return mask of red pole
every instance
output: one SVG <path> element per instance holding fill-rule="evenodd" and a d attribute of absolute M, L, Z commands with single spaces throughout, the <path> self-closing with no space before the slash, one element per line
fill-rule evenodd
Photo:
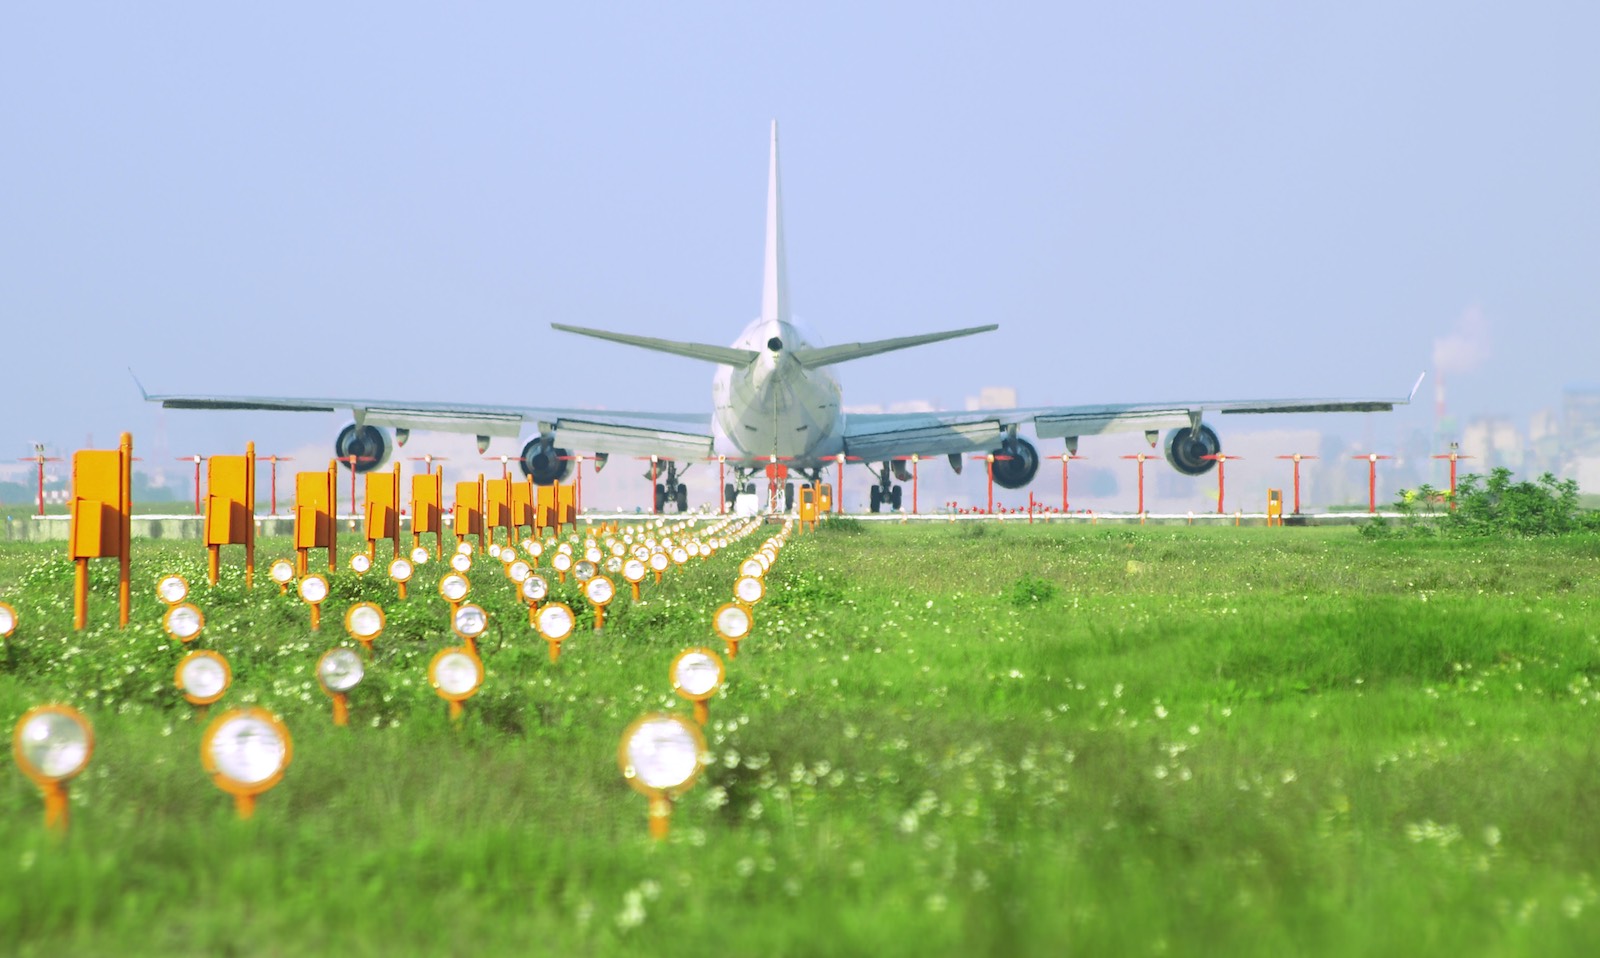
<path fill-rule="evenodd" d="M 913 514 L 919 514 L 918 503 L 918 473 L 919 455 L 912 455 L 913 471 Z"/>
<path fill-rule="evenodd" d="M 577 467 L 574 495 L 574 507 L 575 517 L 581 515 L 582 507 L 581 509 L 582 496 L 581 491 L 583 458 L 581 454 L 576 457 Z"/>
<path fill-rule="evenodd" d="M 843 498 L 842 489 L 843 470 L 845 461 L 845 456 L 842 452 L 838 457 L 837 461 L 838 465 L 838 472 L 834 499 L 835 509 L 835 513 L 842 514 L 842 502 Z"/>
<path fill-rule="evenodd" d="M 988 492 L 988 507 L 987 512 L 992 515 L 994 511 L 993 496 L 993 466 L 994 458 L 993 454 L 986 455 L 987 474 L 988 480 L 987 484 Z"/>
<path fill-rule="evenodd" d="M 659 499 L 656 493 L 658 457 L 653 455 L 651 458 L 651 483 L 652 487 L 651 492 L 652 514 L 658 514 L 657 504 Z M 721 467 L 719 462 L 719 481 L 721 476 Z"/>
<path fill-rule="evenodd" d="M 38 500 L 37 515 L 44 516 L 45 459 L 41 454 L 38 459 Z"/>
<path fill-rule="evenodd" d="M 1389 459 L 1394 457 L 1387 455 L 1370 454 L 1363 456 L 1356 456 L 1350 457 L 1358 460 L 1363 459 L 1367 460 L 1369 465 L 1369 514 L 1376 514 L 1376 462 L 1381 459 Z"/>
<path fill-rule="evenodd" d="M 725 456 L 718 455 L 719 469 L 718 495 L 719 501 L 719 515 L 725 514 L 727 506 L 726 497 L 725 470 Z"/>
<path fill-rule="evenodd" d="M 1473 458 L 1469 456 L 1461 456 L 1453 447 L 1457 444 L 1452 443 L 1452 451 L 1448 454 L 1432 456 L 1436 459 L 1449 459 L 1450 501 L 1449 505 L 1452 510 L 1456 508 L 1457 474 L 1457 461 L 1462 458 Z"/>
<path fill-rule="evenodd" d="M 191 457 L 195 465 L 195 490 L 194 515 L 201 515 L 201 467 L 202 457 L 198 455 Z"/>
<path fill-rule="evenodd" d="M 1144 462 L 1151 457 L 1143 453 L 1122 456 L 1122 458 L 1136 460 L 1137 464 L 1138 490 L 1138 514 L 1142 516 L 1145 514 L 1144 493 Z"/>
<path fill-rule="evenodd" d="M 1217 514 L 1224 514 L 1225 469 L 1225 461 L 1244 458 L 1239 456 L 1230 456 L 1219 453 L 1201 457 L 1201 458 L 1216 461 L 1218 465 L 1218 497 Z"/>

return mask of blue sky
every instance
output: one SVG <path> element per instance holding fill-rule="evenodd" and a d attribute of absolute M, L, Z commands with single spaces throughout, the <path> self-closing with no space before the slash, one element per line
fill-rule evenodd
<path fill-rule="evenodd" d="M 1453 413 L 1526 417 L 1571 384 L 1593 384 L 1600 303 L 1600 62 L 1592 55 L 1600 8 L 1590 4 L 1133 4 L 976 7 L 929 4 L 763 5 L 33 4 L 0 13 L 0 323 L 5 331 L 8 414 L 0 422 L 0 456 L 27 456 L 35 438 L 68 449 L 130 429 L 144 450 L 226 452 L 252 437 L 264 451 L 332 445 L 334 418 L 165 412 L 139 402 L 127 366 L 154 391 L 360 396 L 707 410 L 710 367 L 553 333 L 550 321 L 723 343 L 759 310 L 768 121 L 780 121 L 794 311 L 832 343 L 998 321 L 998 333 L 841 367 L 847 403 L 926 399 L 957 408 L 982 385 L 1015 386 L 1023 403 L 1403 393 L 1419 371 L 1444 365 Z M 1431 422 L 1428 390 L 1381 433 Z"/>

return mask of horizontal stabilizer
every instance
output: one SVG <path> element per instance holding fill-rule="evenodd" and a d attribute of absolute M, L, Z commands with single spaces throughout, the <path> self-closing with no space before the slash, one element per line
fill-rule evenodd
<path fill-rule="evenodd" d="M 735 367 L 745 366 L 755 360 L 759 354 L 755 351 L 715 345 L 676 341 L 552 323 L 552 328 L 558 330 L 643 348 Z"/>
<path fill-rule="evenodd" d="M 791 354 L 802 367 L 815 368 L 888 352 L 995 330 L 999 325 L 992 324 L 983 326 L 860 343 L 854 343 L 823 347 L 796 349 Z"/>

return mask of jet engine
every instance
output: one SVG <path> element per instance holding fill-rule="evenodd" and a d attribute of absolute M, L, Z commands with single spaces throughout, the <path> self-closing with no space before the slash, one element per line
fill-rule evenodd
<path fill-rule="evenodd" d="M 347 469 L 350 465 L 349 457 L 355 456 L 354 468 L 357 473 L 367 473 L 384 465 L 391 455 L 393 447 L 390 435 L 377 427 L 352 423 L 342 429 L 335 442 L 335 455 Z"/>
<path fill-rule="evenodd" d="M 1174 429 L 1167 434 L 1164 447 L 1165 458 L 1176 471 L 1189 476 L 1200 476 L 1211 470 L 1216 464 L 1216 460 L 1202 457 L 1220 454 L 1220 441 L 1213 430 L 1202 424 L 1196 429 L 1185 427 Z"/>
<path fill-rule="evenodd" d="M 568 451 L 554 446 L 553 437 L 540 436 L 531 440 L 524 446 L 519 461 L 523 474 L 532 478 L 536 484 L 542 486 L 565 480 L 573 471 L 573 462 Z"/>
<path fill-rule="evenodd" d="M 1039 458 L 1035 447 L 1025 439 L 1017 438 L 1006 443 L 1000 448 L 993 451 L 992 475 L 995 482 L 1007 489 L 1016 489 L 1027 485 L 1037 473 Z"/>

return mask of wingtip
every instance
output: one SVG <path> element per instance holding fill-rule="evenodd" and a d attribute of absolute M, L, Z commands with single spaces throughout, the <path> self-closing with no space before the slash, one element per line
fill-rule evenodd
<path fill-rule="evenodd" d="M 142 384 L 136 374 L 131 367 L 126 367 L 141 394 L 142 399 L 149 402 L 150 396 L 148 392 Z"/>
<path fill-rule="evenodd" d="M 1407 398 L 1407 403 L 1410 403 L 1415 397 L 1426 375 L 1425 371 L 1419 374 Z"/>

